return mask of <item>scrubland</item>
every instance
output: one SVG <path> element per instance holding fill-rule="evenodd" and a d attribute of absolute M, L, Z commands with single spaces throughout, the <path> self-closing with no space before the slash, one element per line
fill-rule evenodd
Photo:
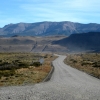
<path fill-rule="evenodd" d="M 82 54 L 67 54 L 67 57 L 64 61 L 64 62 L 72 67 L 87 73 L 95 77 L 100 79 L 100 53 L 86 53 Z"/>
<path fill-rule="evenodd" d="M 18 85 L 22 85 L 33 84 L 41 82 L 48 74 L 50 72 L 51 68 L 51 61 L 55 59 L 55 56 L 51 55 L 53 54 L 48 54 L 32 53 L 0 53 L 0 86 L 7 86 Z M 42 57 L 44 60 L 43 64 L 42 65 L 39 61 Z"/>

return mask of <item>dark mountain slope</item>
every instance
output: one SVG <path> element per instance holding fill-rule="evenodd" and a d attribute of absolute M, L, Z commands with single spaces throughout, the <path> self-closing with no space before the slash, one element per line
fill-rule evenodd
<path fill-rule="evenodd" d="M 91 51 L 100 51 L 100 33 L 98 32 L 89 32 L 89 33 L 75 34 L 70 35 L 68 38 L 64 38 L 64 39 L 53 42 L 53 44 L 57 44 L 68 48 L 70 52 L 71 51 L 88 51 L 86 50 Z"/>
<path fill-rule="evenodd" d="M 89 24 L 84 24 L 71 22 L 65 21 L 63 22 L 46 22 L 30 23 L 24 23 L 12 24 L 6 25 L 2 28 L 0 28 L 0 35 L 4 35 L 11 36 L 16 35 L 31 36 L 42 36 L 57 35 L 67 35 L 67 36 L 74 33 L 79 33 L 94 32 L 100 32 L 100 24 L 91 23 Z"/>

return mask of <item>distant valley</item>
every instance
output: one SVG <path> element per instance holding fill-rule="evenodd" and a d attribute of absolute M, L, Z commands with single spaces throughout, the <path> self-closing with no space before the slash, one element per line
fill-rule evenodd
<path fill-rule="evenodd" d="M 59 45 L 54 44 L 53 46 L 52 42 L 55 41 L 60 40 L 66 37 L 64 36 L 56 36 L 40 37 L 24 36 L 19 36 L 15 37 L 1 37 L 0 40 L 0 52 L 62 52 L 67 51 L 66 47 L 63 47 Z"/>
<path fill-rule="evenodd" d="M 58 53 L 62 52 L 60 53 L 79 52 L 100 52 L 100 32 L 89 32 L 89 33 L 73 34 L 67 37 L 68 36 L 61 36 L 63 35 L 55 36 L 46 36 L 42 37 L 36 36 L 22 36 L 6 37 L 1 37 L 0 40 L 0 52 L 50 52 L 55 53 L 53 52 L 57 53 L 58 51 Z"/>

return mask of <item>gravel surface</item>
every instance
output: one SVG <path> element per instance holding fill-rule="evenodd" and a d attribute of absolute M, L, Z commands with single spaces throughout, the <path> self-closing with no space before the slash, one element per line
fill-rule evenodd
<path fill-rule="evenodd" d="M 20 86 L 4 87 L 0 88 L 0 100 L 100 100 L 100 80 L 88 75 L 85 73 L 79 71 L 64 64 L 63 61 L 64 60 L 66 56 L 59 56 L 54 62 L 53 60 L 53 64 L 55 68 L 55 70 L 52 76 L 50 81 L 42 83 L 37 84 L 32 86 L 33 85 L 27 86 Z"/>

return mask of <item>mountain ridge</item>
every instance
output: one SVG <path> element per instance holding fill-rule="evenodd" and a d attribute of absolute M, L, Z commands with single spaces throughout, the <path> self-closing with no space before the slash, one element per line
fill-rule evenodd
<path fill-rule="evenodd" d="M 95 32 L 100 32 L 100 24 L 93 23 L 85 24 L 73 22 L 67 21 L 58 22 L 54 22 L 44 21 L 45 22 L 29 23 L 24 23 L 10 24 L 6 25 L 2 28 L 0 28 L 0 35 L 7 36 L 19 35 L 24 36 L 43 36 L 58 35 L 64 35 L 68 36 L 75 33 L 79 33 L 80 35 L 80 33 Z"/>

